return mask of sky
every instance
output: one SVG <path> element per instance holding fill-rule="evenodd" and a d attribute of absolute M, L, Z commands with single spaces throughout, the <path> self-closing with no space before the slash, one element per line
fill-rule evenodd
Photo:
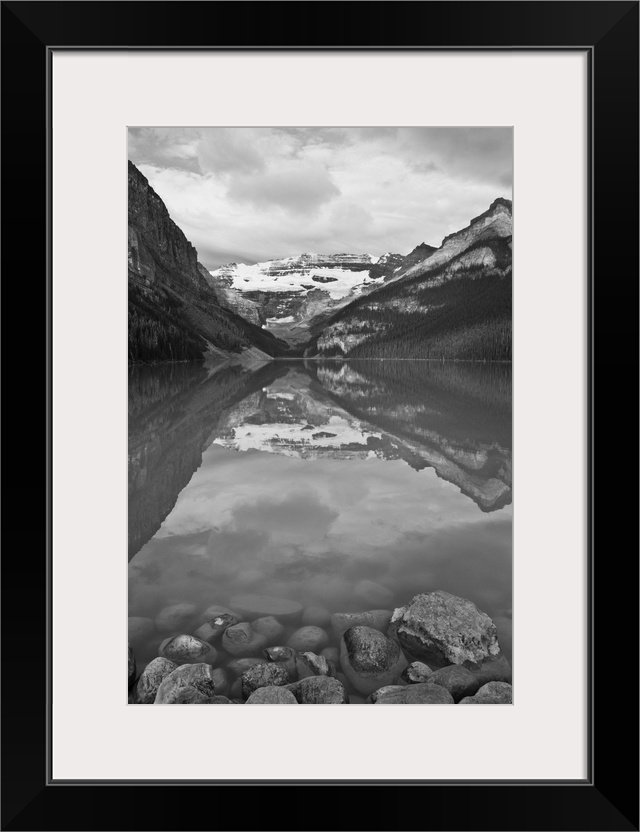
<path fill-rule="evenodd" d="M 210 270 L 230 262 L 252 263 L 310 252 L 324 254 L 347 253 L 380 255 L 388 251 L 405 255 L 422 242 L 439 247 L 443 237 L 464 227 L 498 197 L 512 198 L 512 130 L 508 127 L 461 128 L 413 127 L 308 128 L 134 127 L 129 128 L 128 158 L 136 164 L 165 203 L 172 218 L 198 250 L 200 262 Z"/>

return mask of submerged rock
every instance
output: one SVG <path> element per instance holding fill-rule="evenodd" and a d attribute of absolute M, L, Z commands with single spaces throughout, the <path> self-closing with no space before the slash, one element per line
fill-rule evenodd
<path fill-rule="evenodd" d="M 284 665 L 280 663 L 264 663 L 253 667 L 246 671 L 242 675 L 242 696 L 246 699 L 256 690 L 263 687 L 282 686 L 291 682 L 290 674 Z"/>
<path fill-rule="evenodd" d="M 199 628 L 194 631 L 194 635 L 198 638 L 211 644 L 217 642 L 228 627 L 233 626 L 239 623 L 235 616 L 227 613 L 224 613 L 213 618 L 202 624 Z"/>
<path fill-rule="evenodd" d="M 412 655 L 428 664 L 432 669 L 452 664 L 464 665 L 471 669 L 479 669 L 483 662 L 501 656 L 496 628 L 489 616 L 482 612 L 470 601 L 439 590 L 415 596 L 409 604 L 394 611 L 389 628 L 389 635 L 398 639 L 401 646 Z"/>
<path fill-rule="evenodd" d="M 301 652 L 309 651 L 318 652 L 322 649 L 327 646 L 329 639 L 325 631 L 319 627 L 312 625 L 307 625 L 295 631 L 289 639 L 287 645 L 296 651 Z"/>
<path fill-rule="evenodd" d="M 480 685 L 478 680 L 474 674 L 463 666 L 455 665 L 451 665 L 436 670 L 429 679 L 430 682 L 440 685 L 450 692 L 455 702 L 459 702 L 462 698 L 470 696 L 476 693 Z"/>
<path fill-rule="evenodd" d="M 157 657 L 150 662 L 145 668 L 141 674 L 136 685 L 135 694 L 135 701 L 140 704 L 153 704 L 159 687 L 163 680 L 178 667 L 175 663 L 164 657 Z"/>
<path fill-rule="evenodd" d="M 138 644 L 150 638 L 155 631 L 155 623 L 151 618 L 134 616 L 128 618 L 128 639 L 131 644 Z"/>
<path fill-rule="evenodd" d="M 293 694 L 298 703 L 303 704 L 347 704 L 349 700 L 344 686 L 337 678 L 326 676 L 310 676 L 285 687 Z"/>
<path fill-rule="evenodd" d="M 358 582 L 354 589 L 354 594 L 366 604 L 377 605 L 383 607 L 391 605 L 394 599 L 394 595 L 391 590 L 373 581 L 364 579 Z"/>
<path fill-rule="evenodd" d="M 364 626 L 372 628 L 384 633 L 387 631 L 392 614 L 391 610 L 382 610 L 372 610 L 356 613 L 336 613 L 331 616 L 332 627 L 335 638 L 339 639 L 345 631 L 354 626 Z"/>
<path fill-rule="evenodd" d="M 211 664 L 216 660 L 217 654 L 216 649 L 206 642 L 200 639 L 190 635 L 182 634 L 166 640 L 160 645 L 160 652 L 165 658 L 169 659 L 177 664 L 191 664 L 199 662 L 207 662 Z"/>
<path fill-rule="evenodd" d="M 465 697 L 460 700 L 460 704 L 512 704 L 512 685 L 502 682 L 489 682 L 481 687 L 474 695 Z"/>
<path fill-rule="evenodd" d="M 403 672 L 401 678 L 409 684 L 424 683 L 428 681 L 433 674 L 433 672 L 430 667 L 422 662 L 415 661 L 409 664 Z"/>
<path fill-rule="evenodd" d="M 295 601 L 274 596 L 253 594 L 236 595 L 230 599 L 230 605 L 249 620 L 265 616 L 274 616 L 280 619 L 292 619 L 298 617 L 302 611 L 302 605 Z"/>
<path fill-rule="evenodd" d="M 250 624 L 245 621 L 226 629 L 223 634 L 222 639 L 222 646 L 224 650 L 232 655 L 241 656 L 258 654 L 267 644 L 267 639 L 261 634 L 254 632 Z"/>
<path fill-rule="evenodd" d="M 342 670 L 351 684 L 358 692 L 367 695 L 384 686 L 394 683 L 407 665 L 407 661 L 398 644 L 377 630 L 364 626 L 357 626 L 349 629 L 342 635 L 340 659 Z"/>
<path fill-rule="evenodd" d="M 174 633 L 191 629 L 190 626 L 196 611 L 195 605 L 188 603 L 181 603 L 168 606 L 163 609 L 157 616 L 155 620 L 155 625 L 158 631 L 162 633 Z"/>
<path fill-rule="evenodd" d="M 431 683 L 419 683 L 408 685 L 395 690 L 390 690 L 377 698 L 375 704 L 454 704 L 454 700 L 449 691 L 439 685 Z"/>
<path fill-rule="evenodd" d="M 298 701 L 292 693 L 284 687 L 274 686 L 260 687 L 252 693 L 247 700 L 245 704 L 298 704 Z"/>
<path fill-rule="evenodd" d="M 285 628 L 274 616 L 263 616 L 252 621 L 251 624 L 253 630 L 266 638 L 268 642 L 273 642 L 278 640 L 284 632 Z"/>
<path fill-rule="evenodd" d="M 128 644 L 128 686 L 130 689 L 135 680 L 136 676 L 136 664 L 134 655 L 133 650 L 130 644 Z"/>
<path fill-rule="evenodd" d="M 305 609 L 302 615 L 301 622 L 304 625 L 312 625 L 324 628 L 328 627 L 331 622 L 331 614 L 324 607 L 314 606 L 310 606 Z"/>
<path fill-rule="evenodd" d="M 216 694 L 213 676 L 213 668 L 207 663 L 196 663 L 179 667 L 165 678 L 159 685 L 154 704 L 210 704 Z"/>
<path fill-rule="evenodd" d="M 323 656 L 308 651 L 296 654 L 296 664 L 297 678 L 302 679 L 310 676 L 323 675 L 331 675 L 331 667 L 327 659 Z"/>

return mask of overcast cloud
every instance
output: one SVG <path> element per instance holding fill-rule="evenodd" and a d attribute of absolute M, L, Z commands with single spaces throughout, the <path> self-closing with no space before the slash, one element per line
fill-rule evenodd
<path fill-rule="evenodd" d="M 308 252 L 330 254 L 343 252 L 379 255 L 387 251 L 406 254 L 422 241 L 438 247 L 444 236 L 465 226 L 498 196 L 512 198 L 512 128 L 148 128 L 129 128 L 129 157 L 140 169 L 168 207 L 171 216 L 198 250 L 200 260 L 209 270 L 231 261 L 250 263 Z"/>

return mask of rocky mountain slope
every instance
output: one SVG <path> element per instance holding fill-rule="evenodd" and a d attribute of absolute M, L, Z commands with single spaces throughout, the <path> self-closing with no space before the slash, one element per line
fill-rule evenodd
<path fill-rule="evenodd" d="M 138 169 L 129 161 L 128 202 L 129 242 L 129 361 L 151 361 L 201 359 L 205 357 L 220 358 L 250 354 L 256 357 L 275 356 L 286 352 L 287 347 L 264 329 L 223 307 L 205 278 L 206 270 L 198 262 L 197 251 L 170 217 L 165 205 Z"/>
<path fill-rule="evenodd" d="M 414 250 L 384 283 L 312 327 L 312 336 L 304 355 L 319 357 L 388 358 L 426 358 L 511 360 L 511 262 L 512 202 L 499 197 L 484 213 L 473 219 L 467 227 L 445 238 L 438 249 L 423 245 Z"/>
<path fill-rule="evenodd" d="M 402 266 L 405 259 L 401 255 L 388 253 L 378 258 L 368 255 L 341 254 L 327 255 L 307 253 L 296 256 L 249 265 L 230 263 L 206 275 L 209 285 L 214 289 L 221 305 L 239 314 L 292 344 L 308 341 L 311 326 L 318 326 L 324 318 L 381 284 Z"/>

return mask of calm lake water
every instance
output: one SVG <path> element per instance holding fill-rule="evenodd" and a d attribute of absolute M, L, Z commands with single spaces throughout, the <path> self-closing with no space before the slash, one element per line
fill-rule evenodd
<path fill-rule="evenodd" d="M 208 606 L 219 604 L 233 608 L 233 596 L 256 593 L 287 598 L 334 613 L 398 607 L 420 592 L 442 589 L 472 600 L 496 622 L 501 649 L 511 661 L 512 510 L 511 366 L 506 364 L 437 363 L 415 361 L 277 362 L 249 371 L 227 366 L 210 373 L 200 365 L 182 364 L 132 367 L 129 380 L 129 615 L 153 619 L 169 604 L 194 604 L 193 622 L 175 632 L 194 632 Z M 158 644 L 171 633 L 151 631 L 133 641 L 139 671 L 158 654 Z M 274 642 L 284 644 L 293 626 Z M 225 664 L 225 654 L 219 654 L 217 665 Z"/>

